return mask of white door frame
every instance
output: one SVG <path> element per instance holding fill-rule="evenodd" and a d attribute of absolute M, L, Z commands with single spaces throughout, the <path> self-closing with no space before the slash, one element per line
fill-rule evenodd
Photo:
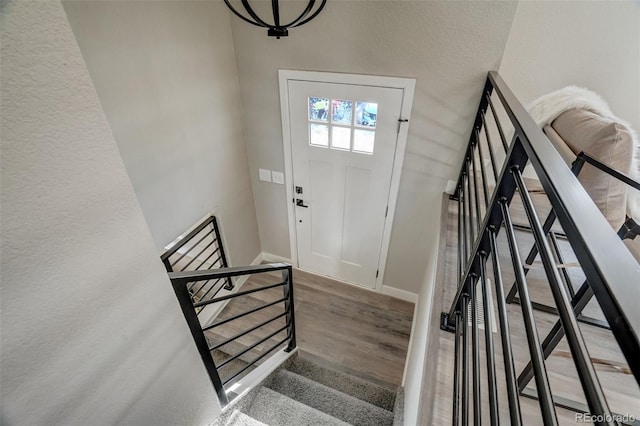
<path fill-rule="evenodd" d="M 405 120 L 409 120 L 415 89 L 415 79 L 364 75 L 334 73 L 307 71 L 285 70 L 278 70 L 281 108 L 285 171 L 285 182 L 291 255 L 291 259 L 294 266 L 298 267 L 298 260 L 294 203 L 290 200 L 294 200 L 292 151 L 289 112 L 289 101 L 288 80 L 357 85 L 402 89 L 403 93 L 400 118 Z M 400 125 L 398 133 L 392 172 L 388 202 L 389 210 L 385 220 L 380 257 L 378 261 L 378 269 L 379 273 L 375 285 L 375 291 L 381 291 L 389 247 L 390 239 L 406 146 L 408 131 L 408 121 Z"/>

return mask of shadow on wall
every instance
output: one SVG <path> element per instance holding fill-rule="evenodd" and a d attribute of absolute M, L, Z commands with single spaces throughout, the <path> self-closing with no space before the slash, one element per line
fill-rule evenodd
<path fill-rule="evenodd" d="M 423 87 L 417 87 L 421 98 L 425 100 L 423 108 L 416 108 L 412 113 L 412 129 L 411 133 L 412 143 L 408 144 L 402 173 L 414 173 L 425 178 L 424 182 L 431 189 L 444 191 L 448 180 L 455 179 L 465 148 L 451 144 L 455 140 L 468 140 L 476 113 L 462 114 L 443 99 L 429 92 Z M 481 88 L 475 87 L 475 90 L 469 90 L 474 94 L 463 101 L 469 104 L 478 105 Z"/>

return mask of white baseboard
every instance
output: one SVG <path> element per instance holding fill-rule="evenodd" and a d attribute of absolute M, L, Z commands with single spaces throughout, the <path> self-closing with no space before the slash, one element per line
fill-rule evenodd
<path fill-rule="evenodd" d="M 262 261 L 271 262 L 281 262 L 285 263 L 292 264 L 292 260 L 291 259 L 280 256 L 265 252 L 262 252 L 261 255 L 262 257 Z"/>
<path fill-rule="evenodd" d="M 408 291 L 385 285 L 383 285 L 380 290 L 380 293 L 413 303 L 417 303 L 418 299 L 418 294 Z"/>
<path fill-rule="evenodd" d="M 203 326 L 212 322 L 217 316 L 226 306 L 230 299 L 221 304 L 214 306 L 205 306 L 203 310 L 198 315 L 198 319 Z M 239 290 L 247 280 L 249 276 L 245 275 L 239 277 L 234 283 L 234 287 L 231 291 L 223 290 L 220 292 L 220 296 L 237 293 Z M 260 264 L 263 259 L 261 252 L 250 264 L 252 266 Z"/>
<path fill-rule="evenodd" d="M 406 381 L 408 369 L 408 358 L 411 353 L 415 335 L 416 321 L 417 316 L 418 312 L 418 305 L 417 300 L 414 305 L 414 310 L 412 318 L 412 322 L 409 342 L 407 350 L 407 355 L 405 359 L 405 363 L 402 380 L 401 386 L 404 387 Z"/>

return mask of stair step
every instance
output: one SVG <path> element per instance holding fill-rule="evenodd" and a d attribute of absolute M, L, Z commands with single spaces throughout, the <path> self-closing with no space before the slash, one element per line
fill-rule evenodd
<path fill-rule="evenodd" d="M 269 426 L 235 409 L 225 424 L 225 426 Z"/>
<path fill-rule="evenodd" d="M 389 411 L 317 382 L 288 370 L 281 370 L 268 385 L 274 390 L 293 399 L 355 426 L 366 425 L 375 425 L 380 426 L 393 424 L 393 413 Z"/>
<path fill-rule="evenodd" d="M 394 391 L 366 381 L 345 373 L 323 367 L 299 355 L 292 364 L 286 368 L 295 373 L 354 397 L 389 411 L 393 411 L 396 394 Z"/>
<path fill-rule="evenodd" d="M 259 388 L 259 390 L 248 411 L 249 416 L 267 425 L 280 426 L 348 426 L 348 424 L 329 415 L 288 397 L 266 387 Z"/>
<path fill-rule="evenodd" d="M 404 388 L 399 387 L 396 394 L 396 398 L 393 411 L 394 415 L 394 419 L 393 426 L 404 426 Z"/>

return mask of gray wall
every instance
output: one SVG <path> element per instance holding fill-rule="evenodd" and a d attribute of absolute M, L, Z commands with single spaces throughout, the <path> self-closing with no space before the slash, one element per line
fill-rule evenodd
<path fill-rule="evenodd" d="M 514 2 L 375 1 L 327 2 L 325 10 L 317 19 L 302 27 L 292 29 L 288 38 L 277 40 L 266 37 L 266 30 L 253 27 L 233 17 L 232 24 L 243 107 L 245 133 L 261 240 L 263 251 L 290 258 L 285 191 L 284 186 L 261 182 L 257 178 L 258 168 L 284 171 L 284 165 L 277 69 L 292 69 L 383 75 L 417 78 L 417 83 L 407 147 L 384 281 L 386 285 L 417 293 L 421 292 L 427 259 L 435 254 L 430 240 L 439 220 L 440 197 L 448 179 L 453 179 L 458 170 L 487 71 L 498 68 L 516 7 Z M 285 2 L 283 9 L 301 5 Z"/>
<path fill-rule="evenodd" d="M 106 119 L 60 1 L 43 2 L 2 2 L 1 131 L 2 135 L 1 182 L 1 323 L 1 423 L 9 425 L 132 425 L 207 424 L 219 411 L 214 393 L 152 241 Z"/>
<path fill-rule="evenodd" d="M 513 91 L 525 105 L 540 96 L 568 85 L 583 86 L 595 91 L 605 98 L 616 115 L 630 123 L 636 130 L 640 132 L 640 3 L 636 1 L 577 2 L 567 1 L 519 2 L 512 29 L 500 68 L 500 72 Z"/>
<path fill-rule="evenodd" d="M 157 247 L 163 247 L 213 209 L 217 208 L 232 265 L 250 264 L 261 251 L 243 136 L 238 84 L 229 15 L 222 1 L 208 2 L 189 1 L 117 2 L 65 1 L 64 6 L 118 146 L 123 160 Z"/>

